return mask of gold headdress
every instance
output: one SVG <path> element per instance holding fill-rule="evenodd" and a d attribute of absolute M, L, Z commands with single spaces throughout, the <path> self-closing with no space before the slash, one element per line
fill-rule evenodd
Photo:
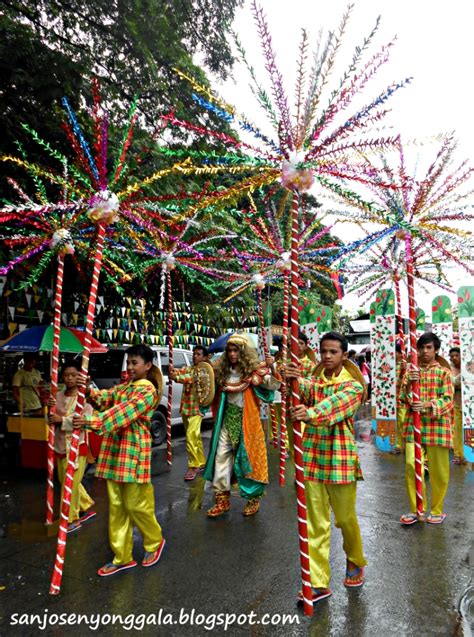
<path fill-rule="evenodd" d="M 231 344 L 241 346 L 247 346 L 247 347 L 251 346 L 250 341 L 246 334 L 238 333 L 233 333 L 229 338 L 227 341 L 227 345 Z"/>

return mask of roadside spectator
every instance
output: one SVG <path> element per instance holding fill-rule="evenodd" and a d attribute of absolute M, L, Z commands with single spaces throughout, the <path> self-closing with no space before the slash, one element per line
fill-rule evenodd
<path fill-rule="evenodd" d="M 13 377 L 12 386 L 13 396 L 18 405 L 20 411 L 27 415 L 31 415 L 38 416 L 42 415 L 42 406 L 40 398 L 40 393 L 43 382 L 40 372 L 36 368 L 38 361 L 38 355 L 35 353 L 25 353 L 23 357 L 23 367 L 18 370 Z"/>
<path fill-rule="evenodd" d="M 365 382 L 367 386 L 367 400 L 370 401 L 371 393 L 371 379 L 369 367 L 366 361 L 366 357 L 364 354 L 360 354 L 357 358 L 357 363 L 360 369 Z"/>
<path fill-rule="evenodd" d="M 454 392 L 454 420 L 453 445 L 454 451 L 453 464 L 465 464 L 464 453 L 463 430 L 461 392 L 461 360 L 459 347 L 452 347 L 449 351 L 449 356 L 451 364 L 453 378 Z"/>

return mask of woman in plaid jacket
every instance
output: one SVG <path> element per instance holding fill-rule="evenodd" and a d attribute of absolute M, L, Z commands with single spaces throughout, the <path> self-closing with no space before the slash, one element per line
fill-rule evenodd
<path fill-rule="evenodd" d="M 344 583 L 347 587 L 360 587 L 363 583 L 363 574 L 366 563 L 356 511 L 356 485 L 362 476 L 354 434 L 353 418 L 363 400 L 364 392 L 363 380 L 357 381 L 353 374 L 360 374 L 356 367 L 351 365 L 352 373 L 345 368 L 348 346 L 347 339 L 335 332 L 329 332 L 322 337 L 320 343 L 321 364 L 315 371 L 311 379 L 302 378 L 300 367 L 290 363 L 285 372 L 286 377 L 298 379 L 301 404 L 290 409 L 291 419 L 306 422 L 303 437 L 303 451 L 309 546 L 310 578 L 313 589 L 313 603 L 326 598 L 332 594 L 329 588 L 330 576 L 329 556 L 331 528 L 330 511 L 333 510 L 337 527 L 341 529 L 344 541 L 343 546 L 347 559 L 346 572 Z M 300 590 L 298 601 L 304 599 Z"/>
<path fill-rule="evenodd" d="M 160 525 L 156 519 L 153 487 L 151 483 L 151 446 L 150 421 L 155 407 L 160 401 L 162 388 L 161 373 L 153 364 L 153 351 L 145 345 L 136 345 L 127 350 L 127 362 L 128 382 L 107 390 L 88 390 L 88 400 L 94 408 L 93 414 L 74 417 L 74 426 L 84 426 L 101 434 L 103 438 L 95 475 L 106 479 L 109 502 L 109 540 L 114 556 L 113 561 L 100 568 L 98 572 L 99 576 L 108 576 L 136 566 L 137 562 L 133 558 L 133 527 L 137 526 L 143 537 L 145 554 L 141 564 L 146 568 L 158 563 L 165 544 Z"/>

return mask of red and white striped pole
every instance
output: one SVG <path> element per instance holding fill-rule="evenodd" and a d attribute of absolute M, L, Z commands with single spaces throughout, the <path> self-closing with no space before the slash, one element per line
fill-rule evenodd
<path fill-rule="evenodd" d="M 261 331 L 261 336 L 263 344 L 264 356 L 267 357 L 270 355 L 268 344 L 266 329 L 264 323 L 262 296 L 262 289 L 257 282 L 256 288 L 257 296 L 258 313 Z M 270 404 L 269 406 L 270 410 L 272 433 L 272 444 L 276 449 L 278 446 L 278 432 L 276 415 L 274 405 Z"/>
<path fill-rule="evenodd" d="M 172 294 L 172 286 L 170 268 L 169 265 L 166 270 L 167 292 L 167 330 L 168 342 L 169 366 L 173 366 L 173 317 Z M 173 381 L 168 377 L 168 390 L 167 413 L 166 431 L 167 447 L 167 462 L 170 466 L 172 463 L 172 440 L 171 436 L 172 430 L 172 411 L 173 389 Z"/>
<path fill-rule="evenodd" d="M 65 254 L 61 249 L 58 254 L 58 262 L 54 303 L 53 334 L 53 346 L 51 356 L 51 399 L 56 399 L 58 383 L 60 334 L 61 326 L 61 312 L 64 268 Z M 53 522 L 54 512 L 54 458 L 55 424 L 48 424 L 47 472 L 46 516 L 46 524 L 50 526 Z M 49 414 L 54 415 L 56 411 L 56 404 L 50 407 Z"/>
<path fill-rule="evenodd" d="M 412 370 L 419 370 L 418 364 L 416 326 L 416 311 L 414 291 L 414 279 L 411 234 L 407 231 L 405 235 L 406 257 L 406 267 L 409 310 L 410 361 Z M 424 514 L 423 495 L 423 486 L 422 477 L 423 473 L 421 439 L 421 416 L 419 412 L 412 412 L 413 418 L 413 428 L 415 452 L 415 478 L 416 500 L 417 516 L 422 518 Z M 420 386 L 419 381 L 412 381 L 411 386 L 412 396 L 414 401 L 420 401 Z"/>
<path fill-rule="evenodd" d="M 309 616 L 313 614 L 312 591 L 310 580 L 309 552 L 307 526 L 307 513 L 305 493 L 302 446 L 302 435 L 301 422 L 293 421 L 294 433 L 294 445 L 297 505 L 299 543 L 304 613 Z M 290 320 L 290 350 L 291 362 L 299 366 L 298 347 L 299 323 L 299 272 L 298 261 L 299 243 L 298 239 L 299 233 L 299 221 L 298 217 L 299 205 L 299 197 L 298 192 L 294 190 L 292 199 L 291 214 L 291 246 L 290 259 L 291 263 L 290 284 L 291 297 Z M 293 407 L 300 404 L 298 379 L 294 379 L 291 384 L 291 401 Z"/>
<path fill-rule="evenodd" d="M 68 521 L 73 480 L 78 452 L 80 433 L 80 429 L 74 428 L 68 458 L 67 469 L 64 484 L 64 491 L 61 506 L 60 522 L 58 534 L 56 555 L 52 579 L 49 592 L 53 595 L 59 594 L 61 586 L 66 547 Z M 95 255 L 91 286 L 86 319 L 84 345 L 81 373 L 87 377 L 88 372 L 91 340 L 94 320 L 99 278 L 101 268 L 106 226 L 103 222 L 98 225 Z M 81 386 L 78 391 L 75 415 L 81 415 L 85 404 L 85 389 Z"/>
<path fill-rule="evenodd" d="M 401 305 L 400 282 L 400 278 L 397 272 L 394 276 L 394 282 L 396 301 L 396 314 L 398 325 L 398 334 L 401 350 L 402 358 L 403 362 L 406 362 L 406 354 L 405 337 L 402 312 Z"/>
<path fill-rule="evenodd" d="M 287 430 L 286 426 L 287 412 L 287 387 L 286 382 L 283 382 L 281 388 L 281 401 L 280 439 L 279 486 L 285 486 L 285 473 L 287 450 Z M 289 273 L 287 269 L 284 270 L 284 285 L 283 308 L 283 324 L 282 347 L 282 359 L 284 365 L 287 360 L 288 342 L 289 306 Z"/>

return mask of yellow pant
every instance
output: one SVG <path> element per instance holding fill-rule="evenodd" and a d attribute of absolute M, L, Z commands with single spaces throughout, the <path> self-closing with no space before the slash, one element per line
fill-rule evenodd
<path fill-rule="evenodd" d="M 187 416 L 183 415 L 182 417 L 186 436 L 186 449 L 188 456 L 188 466 L 191 468 L 196 468 L 204 466 L 206 462 L 201 433 L 202 415 Z"/>
<path fill-rule="evenodd" d="M 397 429 L 396 448 L 403 450 L 405 446 L 405 443 L 403 435 L 405 428 L 405 423 L 407 415 L 407 411 L 405 407 L 397 406 Z"/>
<path fill-rule="evenodd" d="M 68 522 L 70 523 L 79 519 L 80 512 L 86 511 L 95 504 L 87 492 L 81 482 L 87 466 L 87 458 L 84 456 L 78 456 L 77 465 L 73 480 Z M 61 486 L 61 502 L 63 497 L 64 483 L 67 467 L 67 458 L 57 458 L 57 471 Z"/>
<path fill-rule="evenodd" d="M 155 552 L 162 540 L 162 531 L 155 515 L 154 493 L 152 484 L 121 483 L 107 479 L 107 487 L 109 502 L 109 540 L 114 556 L 113 563 L 118 565 L 130 562 L 133 558 L 133 527 L 136 526 L 142 534 L 145 552 Z"/>
<path fill-rule="evenodd" d="M 443 505 L 449 482 L 449 449 L 444 447 L 430 446 L 423 445 L 422 448 L 425 452 L 428 464 L 431 488 L 431 511 L 432 515 L 439 515 L 443 513 Z M 407 493 L 409 500 L 411 513 L 416 514 L 415 461 L 415 446 L 413 442 L 407 442 L 405 454 L 406 458 L 405 475 Z M 428 506 L 424 476 L 424 471 L 422 471 L 423 499 L 424 510 L 428 512 Z"/>
<path fill-rule="evenodd" d="M 462 413 L 461 409 L 455 405 L 454 410 L 454 433 L 453 440 L 454 452 L 454 456 L 460 459 L 460 460 L 464 460 L 464 449 L 463 434 Z"/>
<path fill-rule="evenodd" d="M 310 576 L 312 588 L 328 588 L 330 580 L 330 566 L 329 562 L 331 527 L 330 508 L 334 514 L 336 527 L 341 529 L 343 537 L 343 547 L 348 559 L 359 567 L 367 565 L 363 550 L 361 535 L 356 513 L 356 481 L 349 484 L 328 484 L 310 481 L 305 481 L 309 550 Z"/>

